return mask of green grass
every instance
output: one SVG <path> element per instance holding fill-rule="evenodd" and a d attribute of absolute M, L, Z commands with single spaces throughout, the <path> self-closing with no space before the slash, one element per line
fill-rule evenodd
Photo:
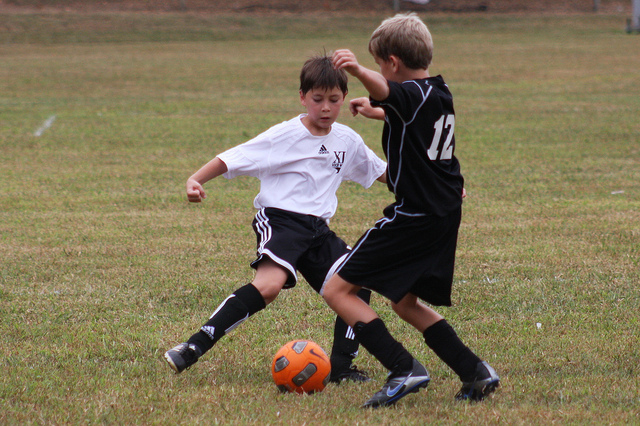
<path fill-rule="evenodd" d="M 638 328 L 640 236 L 640 109 L 638 37 L 624 34 L 625 16 L 594 15 L 548 16 L 426 15 L 437 46 L 432 74 L 442 73 L 453 90 L 457 108 L 457 148 L 468 190 L 459 245 L 453 308 L 440 309 L 471 348 L 493 364 L 504 382 L 492 400 L 474 406 L 453 403 L 458 380 L 391 311 L 379 296 L 372 301 L 394 334 L 427 365 L 434 379 L 426 392 L 404 398 L 395 408 L 364 412 L 357 407 L 384 382 L 385 372 L 364 350 L 357 362 L 374 376 L 373 384 L 332 386 L 315 396 L 280 395 L 270 380 L 271 355 L 287 340 L 310 337 L 329 350 L 333 315 L 304 283 L 282 295 L 271 307 L 229 335 L 186 374 L 172 375 L 162 359 L 163 352 L 195 331 L 224 297 L 250 280 L 255 238 L 250 228 L 257 182 L 251 179 L 217 180 L 208 184 L 209 198 L 201 205 L 188 205 L 184 192 L 186 177 L 215 155 L 302 111 L 297 98 L 298 69 L 307 57 L 324 49 L 351 47 L 365 65 L 374 66 L 366 51 L 367 37 L 383 17 L 253 17 L 164 14 L 0 14 L 0 317 L 0 424 L 171 423 L 248 424 L 497 424 L 637 424 L 640 411 Z M 331 226 L 351 244 L 378 216 L 392 197 L 381 184 L 369 190 L 346 184 L 340 191 L 341 206 Z M 340 121 L 355 128 L 379 154 L 380 125 L 344 113 Z M 52 115 L 56 121 L 38 137 L 33 134 Z M 352 81 L 350 97 L 364 95 L 363 87 Z"/>

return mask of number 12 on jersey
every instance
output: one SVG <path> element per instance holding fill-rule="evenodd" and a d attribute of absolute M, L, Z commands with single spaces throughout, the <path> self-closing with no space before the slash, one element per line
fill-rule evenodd
<path fill-rule="evenodd" d="M 453 147 L 452 143 L 454 134 L 455 120 L 455 116 L 452 114 L 441 116 L 439 120 L 434 125 L 434 136 L 428 151 L 429 159 L 433 161 L 440 160 L 450 160 L 453 156 Z M 441 151 L 438 149 L 441 144 L 441 137 L 442 139 L 444 129 L 448 129 Z"/>

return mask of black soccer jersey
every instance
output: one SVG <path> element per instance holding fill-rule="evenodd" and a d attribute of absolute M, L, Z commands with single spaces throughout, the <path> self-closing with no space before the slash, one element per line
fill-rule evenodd
<path fill-rule="evenodd" d="M 445 216 L 460 207 L 462 203 L 463 178 L 460 172 L 460 164 L 454 155 L 455 147 L 455 139 L 454 135 L 455 119 L 452 96 L 442 77 L 438 76 L 398 83 L 389 81 L 390 93 L 386 100 L 379 102 L 372 100 L 372 105 L 383 107 L 386 114 L 382 142 L 388 165 L 388 189 L 395 194 L 398 208 L 408 213 L 421 213 Z"/>

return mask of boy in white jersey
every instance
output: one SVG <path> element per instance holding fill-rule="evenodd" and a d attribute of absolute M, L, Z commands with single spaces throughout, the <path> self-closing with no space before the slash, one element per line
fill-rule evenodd
<path fill-rule="evenodd" d="M 386 182 L 386 164 L 367 147 L 359 135 L 349 128 L 335 122 L 348 92 L 346 72 L 334 69 L 330 56 L 317 56 L 305 62 L 300 75 L 300 99 L 307 112 L 273 127 L 249 141 L 218 155 L 189 178 L 186 185 L 189 202 L 201 202 L 206 196 L 202 184 L 221 175 L 229 179 L 242 175 L 256 177 L 261 181 L 260 191 L 254 200 L 254 206 L 259 210 L 253 222 L 253 228 L 257 236 L 257 259 L 250 265 L 257 270 L 253 281 L 241 287 L 222 302 L 201 329 L 187 340 L 166 352 L 164 357 L 177 374 L 191 366 L 223 336 L 274 300 L 282 289 L 295 286 L 298 270 L 317 293 L 331 276 L 349 251 L 349 247 L 329 229 L 328 223 L 338 207 L 336 192 L 342 181 L 351 180 L 369 188 L 375 180 Z M 343 320 L 337 316 L 331 358 L 332 367 L 331 380 L 338 383 L 343 380 L 365 381 L 369 378 L 350 364 L 359 349 L 352 332 Z M 363 291 L 358 295 L 368 304 L 371 292 Z"/>

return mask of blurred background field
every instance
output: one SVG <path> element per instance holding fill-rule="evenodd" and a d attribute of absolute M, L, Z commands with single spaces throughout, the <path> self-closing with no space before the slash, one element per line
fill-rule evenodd
<path fill-rule="evenodd" d="M 632 4 L 627 0 L 453 0 L 156 0 L 152 1 L 144 0 L 4 0 L 0 5 L 21 10 L 31 9 L 77 11 L 99 10 L 104 11 L 202 12 L 211 13 L 224 13 L 229 12 L 246 14 L 257 13 L 273 13 L 271 14 L 322 12 L 355 13 L 387 13 L 391 10 L 410 10 L 427 13 L 436 12 L 458 13 L 463 12 L 517 13 L 521 12 L 568 13 L 600 12 L 613 13 L 629 12 Z"/>
<path fill-rule="evenodd" d="M 472 348 L 492 363 L 504 380 L 494 399 L 478 405 L 454 404 L 458 383 L 453 374 L 427 350 L 419 335 L 397 320 L 381 297 L 372 301 L 392 330 L 428 367 L 434 379 L 426 392 L 404 398 L 395 408 L 365 413 L 357 407 L 385 381 L 385 371 L 363 350 L 357 363 L 374 377 L 372 384 L 331 386 L 321 394 L 304 397 L 278 394 L 268 371 L 272 355 L 288 339 L 309 338 L 330 349 L 333 315 L 302 281 L 263 312 L 234 331 L 189 371 L 175 377 L 161 359 L 165 350 L 189 336 L 230 292 L 250 280 L 255 238 L 250 226 L 258 183 L 251 179 L 217 180 L 207 185 L 209 197 L 202 205 L 189 205 L 184 194 L 185 179 L 213 155 L 303 111 L 297 96 L 299 69 L 307 56 L 348 46 L 368 66 L 375 67 L 365 48 L 370 33 L 392 10 L 371 8 L 364 13 L 326 9 L 339 2 L 329 1 L 309 13 L 248 10 L 215 13 L 191 0 L 185 13 L 179 1 L 163 3 L 163 10 L 140 10 L 140 2 L 48 3 L 25 0 L 0 4 L 0 317 L 0 424 L 137 424 L 201 422 L 211 424 L 637 424 L 640 413 L 639 285 L 640 209 L 639 37 L 623 31 L 630 11 L 627 2 L 602 2 L 600 12 L 591 11 L 592 1 L 556 14 L 522 10 L 512 14 L 489 10 L 464 13 L 417 8 L 433 33 L 436 49 L 432 74 L 442 74 L 452 89 L 457 109 L 457 148 L 468 190 L 460 238 L 453 307 L 441 310 Z M 348 184 L 339 190 L 340 208 L 331 226 L 352 244 L 392 199 L 382 184 L 367 190 Z M 340 121 L 358 130 L 378 154 L 381 125 L 343 112 Z M 349 97 L 364 96 L 363 86 L 352 80 Z"/>

